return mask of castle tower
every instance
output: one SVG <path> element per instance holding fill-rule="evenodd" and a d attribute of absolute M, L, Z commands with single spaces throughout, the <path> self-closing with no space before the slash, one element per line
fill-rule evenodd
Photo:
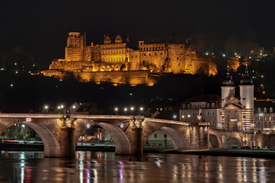
<path fill-rule="evenodd" d="M 230 98 L 232 95 L 235 96 L 235 90 L 234 81 L 233 81 L 231 76 L 229 72 L 229 64 L 228 62 L 227 67 L 226 80 L 222 82 L 221 91 L 221 98 L 222 108 L 224 107 L 227 102 L 228 98 Z"/>
<path fill-rule="evenodd" d="M 85 42 L 86 40 L 85 35 L 87 34 L 82 35 L 78 32 L 71 32 L 70 31 L 69 36 L 67 39 L 67 46 L 65 49 L 65 60 L 68 61 L 82 61 L 84 58 L 84 53 L 86 44 Z"/>
<path fill-rule="evenodd" d="M 254 117 L 254 87 L 252 79 L 249 76 L 248 70 L 246 65 L 246 70 L 242 80 L 240 82 L 240 101 L 242 105 L 243 108 L 242 113 L 242 124 L 243 130 L 251 130 L 253 129 Z"/>

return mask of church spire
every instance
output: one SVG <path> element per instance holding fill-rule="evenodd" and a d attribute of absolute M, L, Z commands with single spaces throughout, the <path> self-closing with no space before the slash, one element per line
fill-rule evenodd
<path fill-rule="evenodd" d="M 246 64 L 246 69 L 242 79 L 241 78 L 240 84 L 243 85 L 252 85 L 253 84 L 253 80 L 249 77 L 248 66 L 247 65 L 249 64 Z"/>
<path fill-rule="evenodd" d="M 224 85 L 234 85 L 234 81 L 232 80 L 232 76 L 230 75 L 229 68 L 229 62 L 230 62 L 228 59 L 227 64 L 226 79 L 226 80 L 221 83 Z"/>

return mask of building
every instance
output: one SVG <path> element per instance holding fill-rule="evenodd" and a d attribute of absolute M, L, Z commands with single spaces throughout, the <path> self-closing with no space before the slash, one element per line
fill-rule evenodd
<path fill-rule="evenodd" d="M 232 70 L 236 70 L 238 66 L 238 58 L 225 58 L 222 56 L 197 54 L 196 51 L 190 48 L 188 38 L 186 43 L 177 44 L 165 43 L 145 43 L 145 41 L 139 41 L 138 45 L 138 49 L 133 49 L 128 46 L 129 40 L 129 36 L 124 42 L 121 36 L 117 35 L 114 41 L 108 36 L 104 36 L 104 44 L 94 45 L 93 41 L 88 47 L 86 44 L 86 34 L 81 35 L 79 32 L 70 32 L 67 41 L 67 45 L 65 49 L 65 59 L 54 59 L 50 65 L 48 70 L 41 71 L 39 74 L 43 74 L 45 76 L 53 76 L 62 79 L 71 74 L 76 78 L 83 82 L 90 82 L 92 81 L 97 83 L 104 82 L 110 82 L 115 85 L 122 84 L 129 84 L 134 86 L 138 84 L 146 84 L 150 86 L 154 85 L 157 81 L 150 75 L 153 73 L 157 73 L 192 74 L 203 73 L 207 75 L 216 75 L 217 71 L 216 60 L 221 60 L 230 59 L 232 63 L 237 63 L 232 65 Z"/>
<path fill-rule="evenodd" d="M 188 122 L 193 123 L 201 121 L 203 122 L 207 122 L 209 126 L 211 129 L 215 129 L 219 127 L 218 125 L 220 120 L 221 102 L 221 97 L 218 95 L 197 95 L 182 103 L 182 104 L 179 111 L 179 120 Z"/>

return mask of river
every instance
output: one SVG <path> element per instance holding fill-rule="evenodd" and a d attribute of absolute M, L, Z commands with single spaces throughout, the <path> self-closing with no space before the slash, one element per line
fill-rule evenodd
<path fill-rule="evenodd" d="M 127 156 L 117 155 L 113 152 L 88 152 L 80 151 L 76 152 L 76 158 L 72 159 L 58 158 L 43 158 L 43 152 L 26 152 L 10 151 L 7 153 L 3 151 L 0 155 L 0 183 L 38 183 L 42 182 L 51 183 L 68 183 L 72 182 L 89 183 L 97 183 L 101 182 L 116 183 L 129 183 L 134 182 L 145 183 L 161 183 L 167 182 L 172 183 L 181 182 L 188 183 L 196 182 L 219 183 L 228 182 L 232 183 L 239 182 L 275 182 L 275 159 L 240 157 L 210 156 L 202 156 L 202 158 L 198 158 L 198 155 L 174 154 L 162 154 L 152 153 L 136 156 Z"/>

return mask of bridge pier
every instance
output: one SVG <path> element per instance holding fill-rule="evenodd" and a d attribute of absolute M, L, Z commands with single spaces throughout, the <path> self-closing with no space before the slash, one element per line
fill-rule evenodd
<path fill-rule="evenodd" d="M 70 127 L 66 127 L 61 129 L 60 138 L 60 146 L 61 148 L 60 153 L 60 157 L 75 157 L 75 141 L 74 134 L 75 128 Z"/>
<path fill-rule="evenodd" d="M 143 138 L 142 133 L 143 129 L 141 128 L 133 128 L 132 131 L 132 140 L 133 138 L 132 142 L 131 147 L 132 145 L 131 150 L 131 154 L 143 154 L 143 140 L 142 136 Z"/>

